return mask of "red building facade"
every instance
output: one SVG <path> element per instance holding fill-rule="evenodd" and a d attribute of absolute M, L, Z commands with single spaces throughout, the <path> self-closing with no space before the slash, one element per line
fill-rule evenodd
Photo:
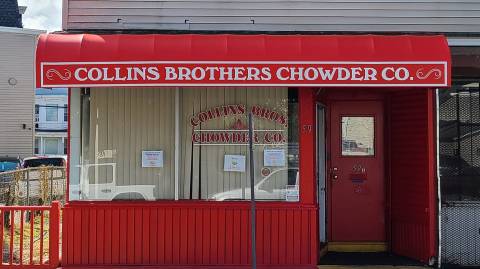
<path fill-rule="evenodd" d="M 334 250 L 387 251 L 428 263 L 437 256 L 437 224 L 435 102 L 434 89 L 450 86 L 450 52 L 444 36 L 318 35 L 291 35 L 155 34 L 137 35 L 49 34 L 40 36 L 37 52 L 37 86 L 42 87 L 68 87 L 70 104 L 69 151 L 69 199 L 63 210 L 62 266 L 132 265 L 248 267 L 251 261 L 248 160 L 253 157 L 255 165 L 255 190 L 258 200 L 256 235 L 258 265 L 267 268 L 316 268 L 322 249 Z M 249 156 L 246 144 L 246 114 L 253 112 L 255 121 L 254 156 Z"/>

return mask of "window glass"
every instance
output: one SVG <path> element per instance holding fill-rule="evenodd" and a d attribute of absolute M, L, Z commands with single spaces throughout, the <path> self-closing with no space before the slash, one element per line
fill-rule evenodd
<path fill-rule="evenodd" d="M 78 175 L 80 180 L 75 179 L 71 180 L 72 199 L 94 200 L 143 199 L 141 200 L 174 199 L 175 191 L 174 171 L 175 167 L 174 157 L 175 135 L 175 90 L 170 88 L 155 89 L 151 88 L 116 88 L 114 89 L 94 89 L 83 91 L 81 95 L 73 94 L 79 96 L 80 100 L 72 100 L 79 109 L 82 116 L 80 148 L 80 152 L 71 152 L 81 156 L 73 175 Z M 76 113 L 72 112 L 74 118 Z"/>
<path fill-rule="evenodd" d="M 284 88 L 218 88 L 200 89 L 192 88 L 182 90 L 181 94 L 182 106 L 181 124 L 182 134 L 182 158 L 180 171 L 182 180 L 180 187 L 182 199 L 234 200 L 250 199 L 249 161 L 248 150 L 248 123 L 247 116 L 249 112 L 253 112 L 254 128 L 254 154 L 255 186 L 256 198 L 260 200 L 286 200 L 287 185 L 298 185 L 298 112 L 297 91 Z"/>
<path fill-rule="evenodd" d="M 148 200 L 171 199 L 234 200 L 250 199 L 247 114 L 253 111 L 255 128 L 254 138 L 255 184 L 256 198 L 260 200 L 280 200 L 299 201 L 298 186 L 299 182 L 298 163 L 298 104 L 297 91 L 284 88 L 155 88 L 139 89 L 117 88 L 113 89 L 92 89 L 72 94 L 72 118 L 81 120 L 72 121 L 72 135 L 78 133 L 79 139 L 72 138 L 71 147 L 72 152 L 71 199 L 91 200 L 141 199 Z M 175 174 L 179 175 L 176 184 Z M 80 156 L 77 161 L 75 154 Z"/>
<path fill-rule="evenodd" d="M 58 119 L 58 105 L 54 104 L 47 104 L 46 109 L 46 121 L 57 121 Z"/>
<path fill-rule="evenodd" d="M 54 155 L 59 154 L 59 149 L 60 139 L 58 138 L 44 138 L 44 154 Z"/>
<path fill-rule="evenodd" d="M 39 105 L 35 105 L 35 123 L 38 123 L 39 119 Z"/>
<path fill-rule="evenodd" d="M 64 122 L 68 122 L 68 107 L 69 106 L 65 105 L 63 110 L 64 114 Z"/>
<path fill-rule="evenodd" d="M 34 141 L 34 154 L 39 154 L 39 150 L 40 138 L 36 137 Z"/>
<path fill-rule="evenodd" d="M 374 156 L 374 117 L 345 116 L 341 118 L 342 144 L 342 156 Z"/>

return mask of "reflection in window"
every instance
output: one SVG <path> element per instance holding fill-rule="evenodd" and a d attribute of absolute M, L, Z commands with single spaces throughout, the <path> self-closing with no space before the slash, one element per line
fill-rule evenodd
<path fill-rule="evenodd" d="M 253 111 L 255 128 L 254 146 L 256 198 L 260 200 L 286 200 L 288 187 L 293 190 L 288 201 L 298 201 L 299 174 L 298 169 L 298 99 L 296 90 L 284 88 L 188 88 L 174 89 L 136 88 L 132 89 L 91 89 L 72 95 L 72 116 L 75 117 L 75 108 L 81 115 L 81 125 L 72 121 L 73 129 L 78 128 L 79 148 L 77 153 L 80 157 L 78 161 L 72 161 L 71 184 L 71 199 L 91 200 L 141 199 L 148 200 L 171 199 L 232 200 L 250 199 L 247 114 Z M 178 125 L 179 137 L 175 136 Z"/>
<path fill-rule="evenodd" d="M 342 156 L 374 156 L 374 117 L 345 116 L 341 118 L 342 144 Z"/>
<path fill-rule="evenodd" d="M 57 121 L 58 119 L 58 105 L 54 104 L 47 104 L 46 111 L 46 121 Z"/>

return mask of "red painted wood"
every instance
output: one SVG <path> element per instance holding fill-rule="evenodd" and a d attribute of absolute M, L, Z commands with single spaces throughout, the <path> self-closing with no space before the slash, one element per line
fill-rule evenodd
<path fill-rule="evenodd" d="M 72 243 L 68 242 L 67 245 L 73 245 L 72 249 L 72 253 L 68 252 L 73 256 L 73 264 L 81 264 L 82 262 L 82 242 L 81 237 L 82 239 L 82 208 L 77 208 L 73 210 L 73 220 L 69 226 L 66 222 L 62 227 L 67 227 L 69 234 L 70 239 L 74 239 Z M 65 217 L 69 215 L 64 214 Z M 65 256 L 63 252 L 63 256 Z"/>
<path fill-rule="evenodd" d="M 0 231 L 0 242 L 4 251 L 9 250 L 3 254 L 8 254 L 7 262 L 3 259 L 5 255 L 1 256 L 0 268 L 27 268 L 31 269 L 38 268 L 57 268 L 59 264 L 60 212 L 60 207 L 58 202 L 52 202 L 52 206 L 0 206 L 1 217 L 0 226 L 3 227 Z M 48 237 L 49 246 L 48 251 L 48 257 L 46 260 L 41 254 L 39 262 L 34 262 L 33 258 L 35 254 L 43 253 L 44 247 L 43 242 L 47 240 Z M 40 232 L 38 236 L 34 238 L 33 230 L 36 214 L 39 213 L 40 223 Z M 30 232 L 29 249 L 25 252 L 25 225 L 28 223 L 30 227 Z M 48 232 L 44 234 L 43 223 L 43 216 L 45 212 L 49 212 L 49 225 Z M 7 230 L 4 226 L 5 216 L 9 216 L 7 221 L 10 226 Z M 40 247 L 39 253 L 35 253 L 34 248 L 34 244 Z M 18 234 L 20 239 L 13 239 L 16 237 L 11 234 Z M 17 224 L 14 216 L 20 216 Z M 28 212 L 31 220 L 25 218 Z M 18 258 L 13 255 L 18 252 Z M 7 234 L 11 239 L 6 240 Z M 35 244 L 36 241 L 40 242 Z"/>
<path fill-rule="evenodd" d="M 127 228 L 127 232 L 126 245 L 127 245 L 126 254 L 127 259 L 126 260 L 127 264 L 135 264 L 135 250 L 136 244 L 138 240 L 135 240 L 135 211 L 139 211 L 132 208 L 128 208 L 127 211 L 126 218 Z"/>
<path fill-rule="evenodd" d="M 149 243 L 146 247 L 145 251 L 149 251 L 149 261 L 154 264 L 158 263 L 158 250 L 157 246 L 158 242 L 157 238 L 158 238 L 157 228 L 155 227 L 159 225 L 158 221 L 157 223 L 158 217 L 158 210 L 153 210 L 150 212 L 149 225 L 149 229 L 145 236 L 149 239 Z"/>
<path fill-rule="evenodd" d="M 61 224 L 60 215 L 60 205 L 58 201 L 54 201 L 51 205 L 50 213 L 49 228 L 49 263 L 52 268 L 56 268 L 59 264 L 59 257 L 60 227 L 60 222 Z"/>
<path fill-rule="evenodd" d="M 257 256 L 257 263 L 261 264 L 265 264 L 266 262 L 264 259 L 265 255 L 264 250 L 264 222 L 265 224 L 264 217 L 264 212 L 262 211 L 257 211 L 256 218 L 257 223 L 256 224 L 256 238 L 257 246 L 256 244 L 257 250 L 256 252 Z M 249 255 L 250 260 L 251 259 L 251 255 Z"/>
<path fill-rule="evenodd" d="M 329 236 L 331 241 L 373 241 L 382 242 L 386 241 L 385 220 L 385 193 L 384 150 L 383 101 L 337 101 L 330 104 L 330 120 L 329 124 L 330 136 L 330 160 L 328 180 L 330 181 L 330 204 L 329 209 L 331 218 L 329 222 L 331 232 Z M 374 142 L 374 156 L 342 156 L 342 129 L 341 122 L 343 116 L 373 116 L 375 121 Z M 365 180 L 359 185 L 361 193 L 354 192 L 356 187 L 350 178 L 354 167 L 360 164 L 366 171 Z M 334 175 L 339 178 L 333 180 Z M 333 168 L 339 171 L 333 172 Z"/>
<path fill-rule="evenodd" d="M 143 237 L 142 238 L 143 225 L 141 225 L 147 221 L 143 221 L 143 210 L 135 210 L 134 213 L 134 226 L 132 227 L 134 230 L 134 238 L 141 238 L 142 240 L 135 240 L 134 249 L 134 264 L 143 264 L 142 260 L 142 256 L 148 256 L 148 252 L 144 253 L 142 251 Z"/>
<path fill-rule="evenodd" d="M 211 260 L 210 256 L 208 254 L 211 250 L 211 240 L 206 239 L 210 239 L 212 235 L 211 230 L 212 229 L 210 220 L 211 216 L 210 211 L 211 213 L 211 210 L 207 210 L 203 211 L 202 210 L 198 210 L 198 212 L 202 212 L 202 216 L 203 218 L 201 228 L 197 229 L 201 232 L 201 237 L 196 241 L 201 240 L 202 244 L 202 252 L 201 259 L 196 261 L 201 264 L 210 264 L 210 260 Z"/>
<path fill-rule="evenodd" d="M 436 197 L 435 188 L 435 163 L 434 158 L 435 154 L 434 107 L 434 96 L 432 90 L 411 90 L 402 92 L 393 93 L 390 99 L 391 131 L 390 139 L 391 149 L 390 165 L 391 169 L 391 243 L 393 252 L 425 262 L 436 255 L 436 235 L 435 231 L 436 223 L 435 217 L 436 213 L 435 201 Z"/>
<path fill-rule="evenodd" d="M 29 253 L 30 257 L 29 262 L 31 264 L 33 264 L 34 248 L 34 234 L 33 232 L 35 227 L 34 226 L 34 221 L 35 217 L 34 210 L 30 210 L 30 244 Z M 3 244 L 1 240 L 0 243 L 1 246 Z M 0 226 L 1 227 L 3 227 L 3 222 Z M 0 262 L 1 263 L 2 263 L 1 259 Z"/>
<path fill-rule="evenodd" d="M 100 265 L 158 265 L 167 266 L 182 265 L 186 266 L 207 265 L 230 266 L 248 266 L 250 262 L 249 225 L 249 202 L 232 202 L 180 201 L 178 202 L 156 202 L 72 203 L 66 204 L 63 212 L 65 220 L 63 239 L 63 245 L 96 245 L 97 252 L 93 252 L 80 248 L 72 254 L 85 257 L 84 250 L 88 259 L 75 263 L 75 258 L 70 258 L 71 252 L 63 253 L 63 266 L 77 265 L 87 266 Z M 317 240 L 311 236 L 315 224 L 316 206 L 303 206 L 293 203 L 268 203 L 260 202 L 258 206 L 257 244 L 258 248 L 259 264 L 265 266 L 283 265 L 314 267 L 316 263 L 316 252 L 311 251 Z M 79 232 L 69 228 L 71 216 L 79 209 L 86 212 L 73 219 L 82 224 L 87 217 L 89 224 L 91 216 L 96 216 L 96 229 L 87 225 L 84 234 L 90 235 L 95 229 L 96 239 L 89 236 L 76 237 L 69 234 Z M 136 246 L 140 246 L 141 252 L 140 259 L 134 256 L 123 259 L 113 259 L 116 245 L 118 252 L 130 255 L 129 251 Z M 106 252 L 100 253 L 101 248 L 107 251 L 107 247 L 112 247 L 112 259 L 108 261 Z M 120 244 L 115 244 L 115 238 L 123 234 L 127 234 Z M 113 227 L 106 227 L 107 223 L 118 227 L 118 236 L 114 236 Z M 111 244 L 106 239 L 107 231 L 112 231 Z M 129 226 L 133 223 L 136 228 L 131 231 Z M 130 216 L 138 219 L 128 220 Z M 105 227 L 99 227 L 102 222 Z M 77 240 L 82 242 L 68 242 Z M 105 239 L 98 240 L 99 236 Z M 158 245 L 152 244 L 154 240 Z"/>
<path fill-rule="evenodd" d="M 299 105 L 300 139 L 299 143 L 300 151 L 299 149 L 300 183 L 300 197 L 301 203 L 311 205 L 316 204 L 316 188 L 315 186 L 316 178 L 315 174 L 316 170 L 315 134 L 315 106 L 314 89 L 310 88 L 301 88 L 298 90 L 299 96 Z"/>
<path fill-rule="evenodd" d="M 163 222 L 164 220 L 165 228 L 165 233 L 162 233 L 161 229 L 158 234 L 162 235 L 165 239 L 165 243 L 163 247 L 163 251 L 165 256 L 165 261 L 164 259 L 163 263 L 168 264 L 173 264 L 173 227 L 172 225 L 173 221 L 173 209 L 169 208 L 164 209 L 165 212 Z"/>

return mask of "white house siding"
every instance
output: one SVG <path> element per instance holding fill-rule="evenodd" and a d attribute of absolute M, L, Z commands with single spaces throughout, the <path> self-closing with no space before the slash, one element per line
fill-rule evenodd
<path fill-rule="evenodd" d="M 64 0 L 64 17 L 63 26 L 65 30 L 106 29 L 144 29 L 171 30 L 280 31 L 302 31 L 329 32 L 334 31 L 379 32 L 480 32 L 480 0 L 358 0 L 203 0 Z"/>
<path fill-rule="evenodd" d="M 34 115 L 34 59 L 37 33 L 9 28 L 0 27 L 0 157 L 5 155 L 25 157 L 33 155 Z M 10 85 L 9 81 L 16 80 L 16 85 Z M 22 127 L 25 123 L 25 129 Z"/>

